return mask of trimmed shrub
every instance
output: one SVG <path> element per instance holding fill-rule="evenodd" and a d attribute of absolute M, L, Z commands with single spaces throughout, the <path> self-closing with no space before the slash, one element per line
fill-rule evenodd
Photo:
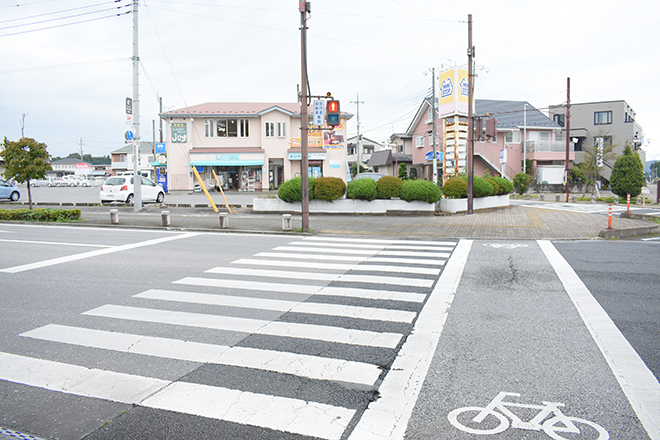
<path fill-rule="evenodd" d="M 486 197 L 494 195 L 494 188 L 486 179 L 473 176 L 473 197 Z M 465 174 L 461 174 L 459 177 L 467 182 L 468 176 Z"/>
<path fill-rule="evenodd" d="M 388 199 L 395 198 L 399 197 L 401 187 L 403 183 L 402 179 L 392 176 L 383 176 L 378 180 L 377 185 L 377 197 L 380 199 Z"/>
<path fill-rule="evenodd" d="M 458 177 L 452 177 L 445 182 L 442 188 L 442 194 L 446 197 L 452 199 L 467 198 L 467 194 L 468 190 L 467 185 L 467 181 Z"/>
<path fill-rule="evenodd" d="M 506 178 L 498 177 L 491 177 L 491 179 L 495 181 L 498 184 L 499 188 L 498 195 L 502 195 L 511 193 L 513 190 L 513 183 L 507 179 Z"/>
<path fill-rule="evenodd" d="M 360 179 L 354 180 L 348 183 L 347 190 L 347 197 L 354 199 L 366 200 L 371 201 L 377 198 L 377 183 L 373 179 L 367 178 L 362 178 Z"/>
<path fill-rule="evenodd" d="M 623 198 L 630 194 L 632 198 L 641 194 L 641 189 L 644 185 L 645 180 L 644 175 L 644 167 L 641 162 L 639 155 L 637 153 L 633 153 L 629 145 L 626 145 L 623 155 L 616 159 L 612 171 L 610 179 L 612 192 Z"/>
<path fill-rule="evenodd" d="M 518 194 L 524 194 L 528 190 L 531 178 L 528 174 L 520 172 L 514 176 L 513 184 Z"/>
<path fill-rule="evenodd" d="M 0 210 L 0 220 L 30 221 L 41 222 L 63 222 L 79 220 L 81 216 L 81 211 L 78 209 L 73 209 L 67 210 L 48 208 L 30 210 L 26 209 L 6 210 Z"/>
<path fill-rule="evenodd" d="M 320 200 L 332 201 L 340 198 L 346 193 L 346 185 L 342 179 L 335 177 L 320 177 L 315 179 L 313 187 L 314 198 Z"/>
<path fill-rule="evenodd" d="M 500 193 L 500 188 L 498 183 L 490 176 L 484 176 L 483 179 L 489 183 L 490 183 L 493 188 L 493 193 L 490 195 L 499 195 Z"/>
<path fill-rule="evenodd" d="M 299 176 L 282 183 L 278 189 L 278 197 L 282 200 L 289 203 L 298 201 L 302 201 L 302 177 Z M 314 199 L 314 191 L 313 191 L 315 179 L 310 177 L 308 182 L 309 192 L 309 200 Z"/>
<path fill-rule="evenodd" d="M 432 182 L 421 180 L 407 180 L 402 183 L 400 194 L 400 198 L 409 202 L 415 200 L 424 201 L 428 203 L 435 203 L 440 200 L 441 196 L 440 188 Z"/>

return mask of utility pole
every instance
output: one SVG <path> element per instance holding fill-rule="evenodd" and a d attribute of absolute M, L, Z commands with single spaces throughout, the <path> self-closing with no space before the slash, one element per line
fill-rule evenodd
<path fill-rule="evenodd" d="M 472 112 L 473 96 L 473 65 L 474 48 L 472 44 L 472 14 L 468 14 L 468 19 L 468 153 L 467 157 L 468 177 L 467 214 L 473 214 L 473 188 L 474 166 L 474 120 Z"/>
<path fill-rule="evenodd" d="M 81 137 L 79 142 L 80 150 L 80 157 L 82 163 L 83 161 L 83 146 L 84 144 L 82 139 Z"/>
<path fill-rule="evenodd" d="M 163 143 L 163 125 L 162 127 L 163 118 L 159 116 L 159 142 Z M 159 114 L 162 114 L 163 110 L 162 103 L 162 97 L 158 97 L 159 105 Z"/>
<path fill-rule="evenodd" d="M 437 117 L 435 105 L 436 94 L 435 81 L 435 70 L 436 69 L 432 68 L 432 98 L 431 102 L 432 118 L 432 145 L 433 159 L 432 163 L 433 173 L 433 182 L 436 186 L 438 183 L 438 177 L 437 154 Z"/>
<path fill-rule="evenodd" d="M 359 107 L 360 103 L 365 103 L 359 100 L 359 93 L 357 93 L 357 101 L 350 101 L 357 104 L 357 132 L 356 145 L 357 161 L 357 165 L 356 174 L 360 172 L 361 161 L 360 140 L 360 116 Z"/>
<path fill-rule="evenodd" d="M 299 2 L 299 11 L 301 15 L 301 97 L 301 162 L 302 196 L 301 206 L 302 222 L 302 232 L 309 232 L 309 194 L 308 141 L 308 128 L 309 124 L 308 120 L 307 73 L 306 22 L 307 18 L 307 14 L 311 9 L 311 3 L 303 0 Z"/>
<path fill-rule="evenodd" d="M 140 147 L 139 102 L 139 61 L 138 38 L 138 0 L 133 0 L 132 6 L 133 22 L 133 54 L 132 58 L 133 76 L 133 130 L 134 136 L 133 140 L 134 162 L 134 211 L 142 211 L 141 183 L 140 156 Z"/>
<path fill-rule="evenodd" d="M 569 201 L 569 191 L 570 161 L 570 76 L 567 79 L 567 103 L 566 126 L 566 146 L 565 169 L 565 202 L 568 203 Z"/>

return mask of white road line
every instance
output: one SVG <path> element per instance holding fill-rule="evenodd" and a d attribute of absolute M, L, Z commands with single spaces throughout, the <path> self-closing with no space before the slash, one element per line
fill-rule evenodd
<path fill-rule="evenodd" d="M 212 287 L 279 292 L 309 295 L 318 295 L 351 297 L 369 299 L 402 301 L 415 302 L 423 302 L 427 295 L 420 293 L 355 288 L 329 287 L 279 283 L 273 283 L 238 280 L 222 280 L 207 278 L 187 277 L 173 282 L 175 284 L 179 284 Z"/>
<path fill-rule="evenodd" d="M 39 262 L 16 266 L 4 269 L 0 269 L 0 272 L 11 273 L 17 273 L 46 267 L 66 263 L 113 253 L 120 252 L 137 248 L 142 247 L 155 245 L 175 240 L 193 237 L 199 235 L 199 233 L 184 233 L 179 235 L 163 237 L 146 241 L 117 246 L 109 248 L 96 250 L 79 254 L 72 255 L 46 260 Z"/>
<path fill-rule="evenodd" d="M 142 406 L 196 415 L 216 419 L 330 440 L 339 440 L 354 414 L 355 410 L 295 399 L 183 382 L 176 382 L 164 390 L 142 402 Z"/>
<path fill-rule="evenodd" d="M 353 416 L 355 410 L 295 399 L 183 382 L 172 382 L 159 379 L 88 368 L 79 366 L 4 353 L 0 353 L 0 380 L 23 384 L 63 393 L 95 398 L 194 415 L 198 416 L 331 440 L 338 440 Z"/>
<path fill-rule="evenodd" d="M 414 278 L 391 277 L 363 275 L 337 274 L 332 274 L 316 272 L 301 272 L 278 270 L 279 271 L 271 270 L 245 269 L 230 267 L 216 267 L 205 271 L 206 273 L 210 273 L 228 275 L 239 275 L 259 277 L 264 277 L 294 279 L 326 281 L 339 281 L 361 283 L 384 284 L 423 287 L 432 287 L 434 280 Z"/>
<path fill-rule="evenodd" d="M 570 265 L 549 241 L 539 239 L 538 243 L 563 284 L 566 291 L 573 302 L 584 322 L 598 346 L 634 410 L 652 440 L 660 440 L 660 384 L 658 380 L 616 326 L 607 313 L 597 301 Z"/>
<path fill-rule="evenodd" d="M 169 381 L 96 369 L 27 357 L 0 352 L 0 379 L 3 380 L 81 396 L 94 397 L 123 403 L 136 404 L 168 385 Z"/>
<path fill-rule="evenodd" d="M 387 245 L 397 244 L 410 245 L 420 245 L 443 246 L 456 246 L 457 242 L 435 241 L 413 240 L 395 240 L 373 239 L 345 238 L 314 236 L 304 238 L 304 240 L 314 241 L 337 242 L 360 243 L 365 243 L 367 244 L 372 243 L 376 244 L 377 243 Z"/>
<path fill-rule="evenodd" d="M 395 333 L 377 332 L 318 325 L 282 322 L 224 316 L 132 307 L 113 305 L 105 305 L 95 309 L 84 312 L 85 315 L 122 319 L 135 321 L 187 326 L 253 334 L 259 334 L 317 340 L 336 343 L 385 348 L 396 348 L 403 335 Z"/>
<path fill-rule="evenodd" d="M 364 271 L 392 272 L 435 275 L 439 275 L 441 269 L 431 268 L 410 267 L 395 265 L 390 265 L 345 264 L 321 262 L 298 261 L 281 259 L 275 260 L 242 259 L 231 262 L 234 264 L 279 267 L 285 267 L 291 269 L 303 268 L 310 269 L 319 269 L 343 271 L 355 270 Z"/>
<path fill-rule="evenodd" d="M 303 302 L 222 295 L 152 289 L 135 295 L 133 297 L 168 301 L 254 309 L 333 316 L 382 321 L 410 323 L 414 320 L 416 313 L 402 310 L 385 309 L 310 302 Z"/>
<path fill-rule="evenodd" d="M 315 246 L 332 248 L 333 247 L 345 249 L 347 248 L 370 249 L 378 249 L 382 250 L 386 249 L 395 250 L 409 250 L 432 251 L 445 251 L 450 252 L 455 246 L 439 246 L 417 245 L 371 245 L 363 243 L 324 242 L 310 241 L 298 241 L 289 244 L 288 246 Z"/>
<path fill-rule="evenodd" d="M 311 247 L 295 246 L 289 245 L 287 246 L 280 246 L 273 248 L 273 251 L 282 251 L 305 252 L 310 252 L 332 254 L 362 255 L 375 255 L 380 251 L 377 249 L 339 249 L 331 248 L 315 247 Z"/>
<path fill-rule="evenodd" d="M 106 331 L 50 324 L 21 334 L 24 337 L 87 347 L 201 363 L 209 363 L 269 371 L 320 380 L 338 381 L 363 385 L 372 386 L 382 371 L 375 365 L 365 363 L 285 352 L 244 347 L 233 347 L 172 339 Z"/>
<path fill-rule="evenodd" d="M 0 239 L 0 242 L 27 243 L 25 244 L 42 244 L 62 246 L 92 247 L 107 248 L 113 247 L 109 245 L 91 244 L 80 243 L 60 242 L 44 241 L 22 240 Z"/>
<path fill-rule="evenodd" d="M 445 264 L 445 259 L 429 260 L 414 258 L 403 258 L 364 256 L 342 255 L 333 255 L 311 254 L 300 253 L 280 252 L 261 252 L 254 255 L 256 257 L 260 257 L 284 259 L 318 260 L 329 261 L 350 261 L 361 262 L 365 261 L 374 262 L 380 262 L 398 264 L 404 265 L 409 264 L 436 266 L 441 266 Z"/>
<path fill-rule="evenodd" d="M 387 440 L 403 439 L 408 423 L 432 360 L 450 308 L 459 284 L 472 244 L 472 240 L 461 240 L 455 249 L 453 256 L 448 262 L 426 304 L 420 314 L 412 331 L 403 345 L 379 389 L 380 398 L 370 404 L 348 439 L 355 440 L 368 440 L 372 439 Z"/>

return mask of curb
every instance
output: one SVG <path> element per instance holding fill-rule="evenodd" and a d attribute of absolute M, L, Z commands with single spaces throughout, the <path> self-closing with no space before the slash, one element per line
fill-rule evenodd
<path fill-rule="evenodd" d="M 619 229 L 604 229 L 598 235 L 604 239 L 614 239 L 638 236 L 649 235 L 660 232 L 660 224 L 653 224 L 655 225 L 643 226 L 635 228 Z M 657 219 L 657 217 L 643 214 L 639 214 L 626 212 L 620 214 L 619 218 L 624 218 L 647 221 L 649 222 L 653 219 Z"/>

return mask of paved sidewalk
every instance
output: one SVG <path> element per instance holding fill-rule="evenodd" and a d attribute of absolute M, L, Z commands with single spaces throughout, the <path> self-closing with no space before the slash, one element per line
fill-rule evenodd
<path fill-rule="evenodd" d="M 430 238 L 547 239 L 597 239 L 602 232 L 607 233 L 608 216 L 517 206 L 476 212 L 474 214 L 411 216 L 337 215 L 310 215 L 311 234 L 330 234 L 356 236 L 373 236 Z M 170 229 L 203 230 L 222 232 L 287 233 L 300 233 L 302 221 L 300 215 L 292 215 L 292 231 L 286 232 L 282 230 L 282 216 L 278 214 L 253 214 L 249 208 L 234 209 L 228 216 L 228 229 L 220 229 L 219 215 L 210 208 L 174 208 L 146 207 L 138 213 L 129 207 L 77 207 L 83 211 L 83 225 L 163 228 L 161 212 L 170 211 Z M 615 238 L 643 235 L 657 232 L 660 225 L 642 220 L 614 217 L 613 222 L 614 230 L 608 232 Z M 110 219 L 110 209 L 119 209 L 119 224 L 112 225 Z"/>

